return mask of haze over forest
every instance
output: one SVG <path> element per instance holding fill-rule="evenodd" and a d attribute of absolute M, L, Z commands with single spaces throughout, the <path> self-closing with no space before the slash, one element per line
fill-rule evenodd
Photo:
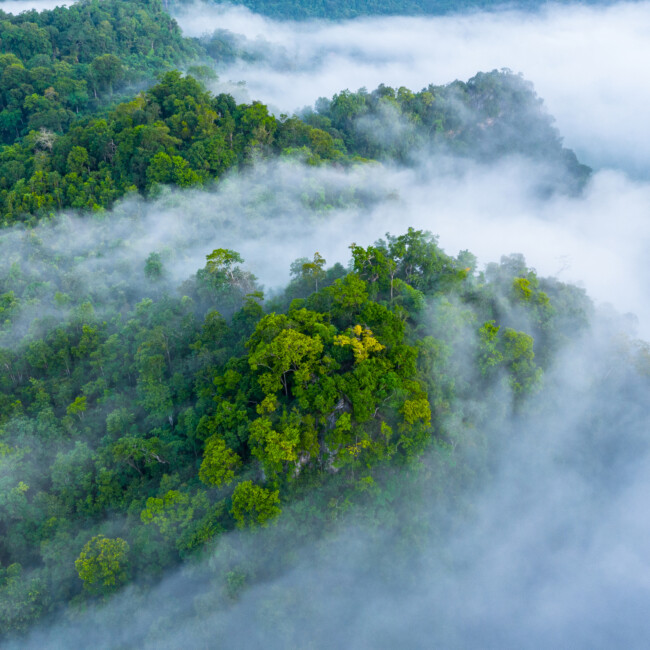
<path fill-rule="evenodd" d="M 650 192 L 650 128 L 645 118 L 650 2 L 470 4 L 249 2 L 245 6 L 148 0 L 87 0 L 48 12 L 59 3 L 0 2 L 0 268 L 0 643 L 3 648 L 81 647 L 394 648 L 643 648 L 648 637 L 649 470 L 650 305 L 647 301 Z"/>

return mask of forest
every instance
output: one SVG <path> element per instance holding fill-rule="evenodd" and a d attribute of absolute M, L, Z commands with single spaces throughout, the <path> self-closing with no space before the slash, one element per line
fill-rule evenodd
<path fill-rule="evenodd" d="M 346 2 L 331 0 L 240 0 L 228 4 L 242 5 L 254 12 L 276 19 L 290 20 L 327 19 L 347 19 L 366 16 L 397 15 L 441 15 L 456 14 L 460 12 L 495 11 L 506 9 L 514 9 L 530 12 L 538 11 L 543 4 L 538 0 L 517 0 L 505 2 L 504 0 L 421 0 L 354 0 Z M 181 10 L 188 5 L 192 5 L 193 0 L 168 0 L 170 7 L 174 10 Z M 603 5 L 609 4 L 608 0 L 589 0 L 580 4 Z M 562 0 L 561 4 L 572 4 L 573 0 Z M 213 4 L 223 4 L 215 0 L 211 0 Z"/>
<path fill-rule="evenodd" d="M 244 55 L 225 34 L 203 39 L 187 39 L 159 1 L 82 0 L 68 8 L 0 15 L 0 534 L 0 640 L 15 648 L 54 621 L 67 620 L 70 647 L 101 647 L 104 642 L 74 631 L 75 621 L 128 593 L 136 604 L 150 600 L 165 577 L 180 571 L 191 588 L 191 618 L 203 643 L 227 641 L 234 604 L 294 567 L 309 544 L 316 566 L 331 552 L 323 541 L 350 520 L 373 535 L 392 533 L 383 565 L 363 568 L 397 584 L 412 552 L 455 524 L 422 519 L 414 493 L 443 511 L 472 511 L 468 497 L 492 472 L 504 439 L 485 433 L 502 424 L 508 441 L 518 429 L 554 413 L 555 373 L 566 353 L 590 332 L 596 308 L 583 288 L 538 274 L 518 253 L 480 267 L 472 251 L 445 252 L 435 234 L 396 220 L 393 232 L 375 232 L 371 244 L 348 241 L 348 260 L 332 263 L 313 248 L 285 265 L 289 282 L 267 288 L 240 251 L 225 244 L 197 257 L 197 242 L 228 229 L 240 235 L 274 229 L 264 197 L 253 196 L 236 217 L 217 215 L 211 225 L 186 212 L 185 235 L 171 234 L 166 243 L 137 244 L 152 223 L 165 230 L 164 206 L 226 191 L 257 168 L 314 172 L 295 183 L 305 223 L 327 223 L 336 209 L 367 209 L 377 198 L 361 184 L 328 183 L 328 175 L 378 168 L 415 169 L 422 157 L 488 165 L 521 158 L 537 166 L 536 197 L 579 197 L 593 173 L 567 148 L 531 83 L 506 68 L 418 90 L 387 87 L 342 91 L 295 115 L 275 115 L 262 102 L 238 103 L 230 95 L 208 90 L 221 62 Z M 649 385 L 650 357 L 647 346 L 629 337 L 608 348 L 610 390 Z M 156 616 L 138 623 L 138 633 L 118 647 L 163 647 L 174 620 L 163 621 L 172 596 L 166 595 Z M 251 8 L 280 16 L 349 15 L 379 10 L 371 5 L 301 6 L 301 15 L 279 3 Z M 602 406 L 584 427 L 605 447 L 613 415 Z M 279 589 L 266 623 L 295 607 L 293 591 Z M 301 647 L 299 616 L 289 624 L 284 617 L 281 647 Z M 216 627 L 200 627 L 206 611 L 222 615 Z M 422 4 L 398 5 L 380 11 L 425 11 Z"/>
<path fill-rule="evenodd" d="M 301 117 L 273 116 L 261 102 L 238 106 L 230 95 L 211 96 L 194 77 L 172 70 L 162 74 L 160 81 L 128 102 L 120 103 L 103 116 L 90 115 L 72 120 L 68 126 L 38 127 L 0 150 L 0 212 L 5 226 L 20 221 L 32 222 L 65 208 L 97 211 L 112 206 L 115 200 L 131 192 L 152 195 L 161 184 L 183 188 L 210 185 L 231 168 L 241 168 L 260 158 L 298 156 L 311 165 L 327 164 L 350 165 L 370 159 L 407 164 L 421 149 L 484 160 L 493 160 L 507 155 L 520 154 L 549 164 L 549 176 L 545 181 L 548 191 L 578 192 L 590 174 L 589 168 L 579 163 L 574 153 L 562 147 L 561 139 L 529 83 L 508 71 L 480 73 L 466 83 L 457 82 L 441 87 L 430 86 L 418 93 L 381 86 L 373 91 L 343 91 L 329 100 L 323 98 Z"/>
<path fill-rule="evenodd" d="M 351 164 L 367 159 L 407 163 L 421 148 L 479 159 L 494 159 L 515 153 L 548 162 L 551 171 L 544 183 L 546 191 L 578 191 L 590 174 L 571 151 L 562 147 L 561 138 L 529 82 L 507 70 L 480 73 L 468 81 L 429 87 L 418 92 L 381 86 L 371 92 L 343 90 L 331 99 L 322 98 L 301 116 L 273 116 L 260 101 L 238 106 L 228 95 L 213 96 L 201 83 L 215 78 L 214 65 L 249 55 L 226 32 L 199 39 L 186 39 L 158 1 L 141 3 L 88 0 L 66 8 L 4 16 L 0 26 L 2 89 L 0 117 L 0 217 L 4 226 L 19 222 L 31 223 L 67 208 L 95 211 L 111 207 L 115 200 L 129 193 L 152 194 L 160 184 L 184 187 L 211 185 L 230 168 L 240 168 L 261 157 L 300 155 L 310 164 Z M 183 63 L 187 74 L 171 69 Z"/>
<path fill-rule="evenodd" d="M 439 249 L 431 234 L 412 230 L 366 248 L 351 244 L 352 268 L 329 267 L 319 254 L 292 263 L 292 281 L 283 293 L 267 301 L 235 250 L 217 249 L 207 257 L 205 266 L 172 294 L 156 288 L 165 273 L 164 255 L 151 253 L 142 270 L 150 297 L 130 296 L 124 284 L 93 286 L 93 296 L 76 286 L 68 261 L 34 246 L 32 259 L 20 254 L 3 273 L 3 318 L 8 336 L 24 309 L 45 314 L 57 304 L 67 316 L 34 318 L 21 342 L 2 349 L 2 444 L 3 456 L 2 559 L 4 578 L 2 597 L 4 631 L 22 630 L 62 602 L 106 597 L 130 580 L 147 584 L 164 570 L 201 552 L 228 529 L 266 526 L 285 509 L 303 534 L 315 535 L 335 522 L 338 510 L 360 507 L 384 526 L 396 476 L 434 446 L 436 463 L 448 463 L 463 434 L 447 424 L 457 418 L 481 420 L 481 414 L 454 412 L 465 396 L 478 390 L 487 403 L 505 382 L 513 394 L 512 409 L 524 409 L 543 384 L 543 375 L 559 346 L 585 329 L 592 306 L 582 290 L 538 277 L 515 255 L 477 275 L 470 252 L 451 258 Z M 245 586 L 247 570 L 227 571 L 225 588 L 228 599 Z M 460 358 L 470 338 L 473 363 L 465 369 Z M 30 277 L 30 268 L 50 269 L 46 276 Z"/>

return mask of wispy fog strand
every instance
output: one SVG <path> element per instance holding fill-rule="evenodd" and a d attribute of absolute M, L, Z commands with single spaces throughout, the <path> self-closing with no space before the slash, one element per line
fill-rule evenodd
<path fill-rule="evenodd" d="M 426 157 L 411 170 L 372 163 L 349 170 L 310 167 L 296 162 L 259 163 L 250 170 L 224 180 L 215 191 L 171 192 L 150 203 L 127 200 L 100 218 L 71 218 L 40 225 L 29 235 L 17 229 L 0 232 L 0 257 L 4 270 L 14 263 L 24 266 L 36 249 L 80 258 L 75 267 L 78 282 L 85 283 L 89 297 L 97 285 L 127 286 L 144 297 L 152 292 L 144 277 L 144 264 L 148 254 L 165 251 L 167 288 L 173 290 L 205 264 L 205 256 L 218 246 L 238 250 L 245 259 L 245 266 L 254 272 L 269 291 L 280 288 L 289 278 L 290 261 L 319 251 L 330 263 L 348 263 L 350 243 L 369 245 L 387 232 L 400 233 L 410 226 L 428 230 L 440 236 L 440 245 L 453 256 L 465 248 L 477 255 L 481 265 L 498 260 L 502 255 L 520 251 L 539 273 L 584 286 L 595 301 L 611 303 L 618 311 L 635 313 L 639 319 L 639 334 L 650 337 L 650 307 L 646 299 L 650 271 L 645 261 L 650 241 L 650 184 L 628 180 L 622 173 L 607 171 L 596 173 L 582 196 L 541 199 L 535 191 L 535 181 L 543 170 L 529 162 L 515 157 L 493 166 Z M 62 290 L 56 273 L 44 265 L 41 271 L 52 284 L 51 291 Z"/>

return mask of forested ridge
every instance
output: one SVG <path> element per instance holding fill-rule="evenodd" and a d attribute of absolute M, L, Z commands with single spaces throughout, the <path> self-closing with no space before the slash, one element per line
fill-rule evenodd
<path fill-rule="evenodd" d="M 145 584 L 169 567 L 202 551 L 229 529 L 266 526 L 286 509 L 302 530 L 296 540 L 328 529 L 345 510 L 361 504 L 382 526 L 389 515 L 393 476 L 434 446 L 436 463 L 450 462 L 456 444 L 484 445 L 481 440 L 463 441 L 465 427 L 451 427 L 463 398 L 478 393 L 487 404 L 505 381 L 519 410 L 542 387 L 544 370 L 559 345 L 585 328 L 591 307 L 582 290 L 539 278 L 516 256 L 477 275 L 469 252 L 453 258 L 443 254 L 429 234 L 412 230 L 366 248 L 351 245 L 352 267 L 328 267 L 320 255 L 295 261 L 288 289 L 264 307 L 261 293 L 236 252 L 217 248 L 177 295 L 156 293 L 156 280 L 166 272 L 160 254 L 151 254 L 143 271 L 151 284 L 150 297 L 132 303 L 119 287 L 99 288 L 101 306 L 70 290 L 54 299 L 67 304 L 69 316 L 59 323 L 37 318 L 20 344 L 2 349 L 2 452 L 3 456 L 2 551 L 2 616 L 4 632 L 21 630 L 64 601 L 104 597 L 132 579 Z M 4 276 L 3 316 L 9 325 L 23 301 L 48 303 L 47 283 L 31 282 L 20 270 L 32 261 L 20 260 Z M 225 603 L 247 584 L 249 570 L 243 565 L 225 573 Z M 469 342 L 473 362 L 468 368 L 460 361 Z M 461 416 L 480 426 L 481 409 Z M 44 260 L 56 275 L 57 260 Z"/>
<path fill-rule="evenodd" d="M 66 130 L 78 114 L 100 110 L 115 95 L 141 84 L 160 71 L 176 66 L 198 55 L 202 49 L 189 39 L 183 38 L 176 22 L 163 11 L 160 3 L 155 0 L 148 2 L 88 1 L 40 12 L 32 10 L 16 15 L 7 14 L 0 9 L 0 61 L 2 88 L 2 109 L 0 113 L 0 136 L 5 144 L 11 144 L 19 137 L 33 131 L 44 130 L 59 133 Z"/>
<path fill-rule="evenodd" d="M 0 638 L 15 640 L 64 611 L 69 619 L 131 586 L 142 598 L 169 571 L 211 557 L 203 595 L 211 610 L 226 612 L 246 591 L 291 567 L 304 544 L 324 539 L 346 516 L 374 530 L 400 531 L 390 560 L 397 567 L 431 532 L 413 510 L 393 506 L 424 480 L 430 497 L 449 508 L 489 472 L 496 449 L 482 431 L 497 410 L 522 419 L 549 407 L 542 399 L 546 377 L 565 348 L 588 331 L 594 307 L 583 289 L 538 275 L 520 255 L 509 255 L 481 270 L 472 252 L 446 253 L 432 233 L 413 228 L 377 235 L 371 246 L 349 242 L 349 264 L 330 264 L 314 249 L 290 263 L 290 283 L 268 295 L 236 249 L 218 247 L 197 265 L 192 245 L 176 237 L 168 247 L 152 244 L 143 260 L 134 253 L 140 215 L 119 216 L 129 200 L 140 206 L 191 189 L 211 192 L 259 164 L 341 171 L 378 163 L 412 167 L 423 153 L 483 164 L 518 157 L 538 164 L 541 193 L 579 194 L 591 172 L 567 149 L 531 85 L 507 69 L 413 92 L 403 87 L 340 92 L 298 115 L 276 117 L 260 102 L 237 104 L 230 95 L 209 92 L 210 60 L 238 55 L 225 40 L 186 40 L 159 3 L 85 0 L 67 9 L 0 17 L 1 85 L 0 214 L 0 422 Z M 327 221 L 333 206 L 362 205 L 373 200 L 357 187 L 325 189 L 309 178 L 300 197 L 312 217 Z M 621 373 L 648 377 L 647 348 L 626 342 L 617 362 Z M 258 216 L 242 211 L 239 224 L 224 218 L 217 228 L 265 229 L 262 200 Z M 135 648 L 163 633 L 153 621 L 132 643 Z M 189 258 L 194 269 L 178 282 L 170 268 Z M 253 551 L 255 535 L 269 534 L 265 552 Z M 94 223 L 92 243 L 83 223 Z M 594 417 L 594 432 L 608 423 Z M 248 534 L 230 542 L 237 529 Z"/>
<path fill-rule="evenodd" d="M 381 86 L 375 90 L 341 91 L 330 100 L 321 98 L 314 109 L 299 117 L 273 116 L 261 102 L 237 105 L 229 95 L 212 95 L 192 74 L 208 82 L 216 76 L 211 68 L 239 56 L 250 56 L 226 32 L 195 40 L 183 37 L 175 21 L 164 12 L 160 1 L 132 2 L 85 0 L 68 8 L 0 16 L 0 64 L 2 79 L 0 134 L 5 144 L 0 147 L 0 216 L 3 226 L 22 221 L 31 222 L 66 208 L 96 211 L 112 206 L 115 200 L 131 192 L 150 194 L 160 185 L 209 186 L 231 168 L 239 168 L 262 156 L 301 155 L 310 165 L 325 162 L 348 165 L 366 158 L 406 163 L 424 146 L 439 152 L 491 160 L 516 153 L 548 162 L 551 172 L 545 183 L 550 190 L 577 191 L 590 173 L 570 150 L 562 149 L 561 140 L 532 85 L 508 71 L 481 73 L 465 83 L 456 81 L 446 86 L 431 86 L 418 92 Z M 189 71 L 186 77 L 172 68 L 181 64 Z"/>
<path fill-rule="evenodd" d="M 301 117 L 273 116 L 262 102 L 237 105 L 230 95 L 212 95 L 193 77 L 169 70 L 156 85 L 100 116 L 79 117 L 60 129 L 42 126 L 0 150 L 0 212 L 4 225 L 46 217 L 63 208 L 99 211 L 131 191 L 149 195 L 161 184 L 181 187 L 210 186 L 230 169 L 245 167 L 253 160 L 294 155 L 311 165 L 327 164 L 348 165 L 372 159 L 408 164 L 423 150 L 487 161 L 516 154 L 548 164 L 547 191 L 579 192 L 591 170 L 578 162 L 573 152 L 562 147 L 560 136 L 529 83 L 508 71 L 481 73 L 466 83 L 456 81 L 446 86 L 431 86 L 419 92 L 382 86 L 373 91 L 340 92 L 330 100 L 322 99 Z"/>
<path fill-rule="evenodd" d="M 536 12 L 547 3 L 536 0 L 443 0 L 354 0 L 343 2 L 336 0 L 238 0 L 235 4 L 241 4 L 254 12 L 278 19 L 306 20 L 319 18 L 332 20 L 349 19 L 367 16 L 413 15 L 430 15 L 434 16 L 506 9 L 514 9 L 529 12 Z M 169 0 L 170 7 L 176 10 L 193 4 L 193 0 Z M 586 4 L 608 4 L 607 0 L 589 0 Z M 560 4 L 570 4 L 572 0 L 563 0 Z M 217 0 L 211 0 L 216 4 L 223 4 Z"/>

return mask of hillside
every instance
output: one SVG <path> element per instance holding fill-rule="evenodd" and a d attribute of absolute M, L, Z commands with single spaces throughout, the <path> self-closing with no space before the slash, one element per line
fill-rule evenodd
<path fill-rule="evenodd" d="M 338 20 L 372 16 L 409 15 L 407 16 L 444 15 L 513 9 L 531 12 L 537 11 L 547 3 L 536 0 L 517 0 L 506 2 L 502 0 L 419 0 L 353 0 L 349 2 L 341 2 L 334 0 L 243 0 L 229 4 L 241 5 L 258 14 L 281 20 L 300 20 L 319 19 Z M 185 6 L 193 4 L 193 0 L 169 0 L 169 5 L 172 10 L 182 10 Z M 591 0 L 580 4 L 599 5 L 611 4 L 606 0 Z M 578 4 L 570 0 L 564 0 L 559 4 Z"/>
<path fill-rule="evenodd" d="M 76 283 L 74 265 L 28 239 L 2 272 L 4 326 L 20 323 L 22 309 L 45 314 L 58 305 L 58 315 L 35 318 L 22 342 L 3 348 L 0 403 L 3 458 L 2 549 L 2 631 L 20 631 L 65 602 L 106 596 L 131 580 L 145 584 L 167 569 L 207 549 L 226 531 L 268 525 L 286 510 L 297 541 L 326 532 L 336 521 L 331 504 L 343 502 L 377 518 L 377 525 L 389 525 L 390 511 L 380 506 L 394 488 L 392 477 L 418 459 L 445 465 L 457 445 L 485 446 L 468 432 L 482 428 L 482 408 L 463 415 L 464 428 L 451 427 L 470 395 L 487 407 L 504 386 L 513 393 L 512 408 L 520 412 L 542 388 L 544 372 L 560 348 L 586 328 L 591 306 L 581 290 L 539 278 L 518 258 L 509 258 L 477 275 L 469 253 L 449 258 L 427 233 L 411 230 L 367 248 L 352 246 L 352 270 L 331 267 L 317 254 L 292 265 L 293 281 L 282 295 L 264 306 L 261 291 L 236 252 L 220 248 L 207 257 L 207 263 L 174 294 L 156 288 L 165 276 L 165 255 L 151 254 L 141 270 L 145 299 L 131 292 L 118 275 L 95 279 L 92 294 Z M 227 577 L 225 603 L 250 580 L 248 569 L 238 578 Z M 486 471 L 480 456 L 472 461 L 473 473 Z M 265 576 L 273 567 L 258 566 L 250 575 Z M 280 564 L 287 562 L 291 547 L 283 549 Z M 451 481 L 465 481 L 461 470 Z M 460 363 L 468 353 L 472 364 Z"/>
<path fill-rule="evenodd" d="M 578 162 L 573 152 L 562 147 L 561 138 L 531 85 L 509 71 L 480 73 L 466 83 L 456 82 L 415 93 L 403 87 L 397 90 L 382 86 L 370 93 L 342 91 L 330 100 L 320 99 L 315 110 L 301 116 L 275 118 L 261 102 L 238 106 L 229 95 L 212 96 L 193 78 L 171 70 L 154 87 L 96 117 L 90 115 L 72 120 L 69 125 L 45 125 L 0 150 L 0 215 L 5 226 L 18 222 L 32 223 L 66 208 L 95 211 L 111 207 L 116 200 L 128 193 L 153 194 L 161 184 L 184 188 L 211 185 L 230 170 L 247 166 L 252 160 L 296 156 L 312 165 L 328 164 L 351 165 L 368 159 L 410 165 L 423 153 L 457 156 L 487 162 L 515 155 L 547 165 L 548 173 L 540 181 L 541 191 L 579 192 L 591 170 Z"/>
<path fill-rule="evenodd" d="M 617 316 L 600 321 L 585 289 L 539 274 L 517 253 L 480 267 L 472 251 L 446 252 L 428 230 L 409 226 L 402 195 L 385 180 L 387 172 L 414 178 L 426 167 L 497 170 L 521 165 L 534 200 L 574 201 L 586 189 L 591 173 L 566 147 L 531 83 L 507 70 L 478 73 L 467 81 L 417 88 L 344 89 L 295 116 L 275 116 L 260 102 L 243 103 L 205 89 L 220 58 L 242 56 L 227 40 L 186 40 L 158 1 L 85 0 L 67 9 L 0 17 L 2 85 L 0 171 L 0 639 L 10 647 L 175 647 L 182 645 L 180 620 L 188 621 L 199 647 L 251 635 L 250 647 L 264 647 L 269 628 L 279 640 L 268 647 L 303 647 L 302 620 L 321 631 L 308 647 L 331 648 L 330 619 L 282 577 L 306 574 L 308 567 L 355 566 L 307 589 L 344 604 L 358 575 L 396 590 L 418 583 L 420 550 L 432 548 L 460 574 L 470 560 L 445 555 L 441 541 L 474 516 L 482 490 L 494 480 L 503 450 L 535 432 L 534 453 L 544 447 L 542 426 L 557 417 L 566 373 L 589 376 L 583 394 L 597 396 L 578 429 L 593 445 L 556 454 L 561 463 L 607 481 L 621 402 L 634 400 L 636 416 L 643 422 L 649 371 L 647 346 L 619 335 Z M 325 240 L 347 241 L 352 221 L 364 222 L 363 243 L 348 241 L 349 259 L 331 263 L 305 239 L 300 258 L 287 260 L 285 240 L 311 229 Z M 273 250 L 290 281 L 256 277 L 242 251 L 252 240 Z M 256 627 L 230 614 L 272 585 L 260 602 Z M 381 233 L 372 219 L 375 206 L 389 212 L 393 232 Z M 345 545 L 359 536 L 375 550 L 368 556 Z M 424 205 L 432 223 L 447 205 Z M 603 364 L 590 376 L 585 356 Z M 343 552 L 327 545 L 343 534 Z M 378 9 L 354 4 L 347 11 Z"/>

